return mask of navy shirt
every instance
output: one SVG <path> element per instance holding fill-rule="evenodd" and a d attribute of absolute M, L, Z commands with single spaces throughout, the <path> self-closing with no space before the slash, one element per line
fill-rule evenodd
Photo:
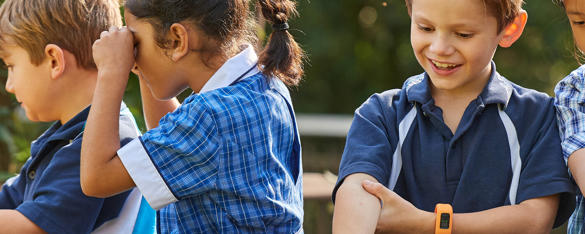
<path fill-rule="evenodd" d="M 80 184 L 80 154 L 82 139 L 82 134 L 89 111 L 88 107 L 62 126 L 59 121 L 54 124 L 36 140 L 31 144 L 31 155 L 22 168 L 19 175 L 8 180 L 2 187 L 0 194 L 0 209 L 15 209 L 48 233 L 89 233 L 105 222 L 117 217 L 129 193 L 128 191 L 106 199 L 87 197 L 82 192 Z M 138 136 L 133 117 L 124 110 L 120 116 L 120 128 L 119 132 L 122 145 Z M 123 103 L 122 108 L 126 108 Z"/>
<path fill-rule="evenodd" d="M 365 173 L 372 176 L 420 209 L 433 212 L 436 203 L 450 203 L 456 213 L 476 212 L 510 204 L 517 204 L 529 199 L 562 193 L 556 225 L 564 223 L 575 206 L 571 195 L 574 191 L 563 160 L 553 101 L 548 95 L 518 86 L 498 74 L 493 64 L 490 80 L 480 95 L 468 105 L 454 135 L 443 120 L 441 109 L 435 105 L 431 95 L 428 75 L 423 73 L 407 80 L 401 90 L 391 90 L 371 96 L 356 112 L 349 132 L 340 167 L 339 178 L 333 194 L 333 198 L 344 178 L 353 173 Z"/>

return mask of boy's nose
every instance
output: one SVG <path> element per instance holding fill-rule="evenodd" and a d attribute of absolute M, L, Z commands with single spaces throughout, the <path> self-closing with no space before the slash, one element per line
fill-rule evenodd
<path fill-rule="evenodd" d="M 436 55 L 444 56 L 452 54 L 454 52 L 454 48 L 450 43 L 448 39 L 443 37 L 438 36 L 432 41 L 430 46 L 429 48 L 430 52 Z"/>
<path fill-rule="evenodd" d="M 12 82 L 9 76 L 6 81 L 5 88 L 6 91 L 10 93 L 14 93 L 14 88 L 12 84 Z"/>

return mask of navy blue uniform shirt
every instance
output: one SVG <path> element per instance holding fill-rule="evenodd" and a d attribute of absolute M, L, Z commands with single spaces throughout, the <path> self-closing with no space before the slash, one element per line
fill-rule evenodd
<path fill-rule="evenodd" d="M 431 95 L 428 75 L 423 74 L 409 78 L 401 90 L 391 90 L 371 96 L 356 112 L 347 139 L 339 171 L 339 179 L 333 193 L 333 198 L 344 178 L 353 173 L 369 174 L 420 209 L 433 212 L 436 203 L 450 203 L 456 213 L 476 212 L 510 204 L 518 204 L 525 200 L 562 193 L 560 205 L 555 226 L 563 223 L 574 209 L 573 187 L 563 160 L 553 101 L 548 95 L 518 86 L 498 74 L 493 64 L 489 82 L 479 96 L 468 105 L 454 135 L 443 120 L 441 109 L 435 105 Z"/>
<path fill-rule="evenodd" d="M 37 139 L 31 144 L 31 155 L 22 168 L 19 175 L 8 180 L 2 187 L 0 194 L 0 209 L 15 209 L 48 233 L 89 233 L 105 222 L 117 217 L 129 193 L 128 191 L 106 199 L 87 197 L 82 192 L 80 184 L 80 154 L 82 139 L 82 134 L 89 111 L 88 107 L 62 126 L 59 121 L 55 123 Z M 120 114 L 120 128 L 119 132 L 122 145 L 138 136 L 133 117 L 128 114 Z M 121 108 L 126 108 L 123 103 Z"/>

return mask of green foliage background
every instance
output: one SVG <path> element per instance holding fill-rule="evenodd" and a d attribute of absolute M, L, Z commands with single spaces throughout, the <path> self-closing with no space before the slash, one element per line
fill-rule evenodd
<path fill-rule="evenodd" d="M 408 77 L 422 72 L 413 55 L 409 40 L 409 17 L 402 1 L 361 0 L 315 1 L 302 0 L 297 2 L 300 16 L 291 22 L 293 34 L 307 52 L 306 75 L 300 86 L 292 89 L 296 111 L 300 113 L 337 113 L 350 114 L 371 94 L 393 88 L 399 88 L 404 80 Z M 536 1 L 530 0 L 523 6 L 529 13 L 528 25 L 521 39 L 510 48 L 500 48 L 496 53 L 495 60 L 500 73 L 518 84 L 552 94 L 555 83 L 579 65 L 573 57 L 574 50 L 569 26 L 561 8 L 548 1 Z M 13 98 L 2 89 L 0 96 L 0 157 L 9 158 L 14 162 L 21 162 L 28 157 L 28 146 L 48 125 L 44 123 L 30 123 L 19 110 Z M 136 79 L 131 79 L 125 97 L 143 130 L 138 84 Z M 0 74 L 3 85 L 7 73 L 3 70 Z M 0 170 L 7 169 L 5 165 L 0 165 Z"/>
<path fill-rule="evenodd" d="M 351 114 L 371 94 L 393 88 L 399 88 L 406 78 L 422 72 L 413 55 L 409 40 L 410 21 L 403 1 L 357 0 L 297 0 L 300 17 L 290 22 L 293 34 L 308 54 L 305 79 L 298 88 L 293 88 L 292 93 L 297 113 L 324 113 Z M 568 23 L 562 9 L 549 1 L 526 0 L 524 7 L 529 13 L 528 25 L 521 39 L 510 48 L 499 48 L 494 59 L 501 74 L 520 85 L 546 92 L 551 95 L 555 84 L 578 65 L 573 56 L 574 48 Z M 0 171 L 15 173 L 29 156 L 29 143 L 37 137 L 48 127 L 48 123 L 30 123 L 19 109 L 13 97 L 1 89 L 0 96 Z M 129 83 L 125 98 L 143 131 L 144 127 L 141 112 L 138 83 L 134 77 Z M 4 84 L 6 72 L 2 71 L 0 75 L 0 82 Z M 259 27 L 259 34 L 264 38 L 263 27 Z M 312 142 L 302 142 L 306 146 Z M 8 175 L 0 173 L 0 177 Z"/>

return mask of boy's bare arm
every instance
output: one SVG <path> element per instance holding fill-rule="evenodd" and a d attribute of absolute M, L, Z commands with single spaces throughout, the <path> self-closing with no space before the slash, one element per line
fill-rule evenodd
<path fill-rule="evenodd" d="M 142 78 L 140 72 L 134 71 L 139 77 L 140 88 L 143 110 L 146 126 L 148 130 L 157 127 L 160 120 L 163 116 L 177 109 L 180 104 L 176 97 L 169 100 L 160 100 L 155 98 L 152 94 L 150 88 L 146 84 Z"/>
<path fill-rule="evenodd" d="M 557 213 L 559 201 L 559 194 L 550 196 L 537 198 L 527 200 L 517 205 L 503 206 L 480 212 L 461 214 L 454 214 L 453 223 L 453 232 L 456 233 L 544 233 L 550 233 Z"/>
<path fill-rule="evenodd" d="M 559 195 L 554 195 L 550 196 L 526 200 L 517 205 L 513 205 L 503 206 L 479 212 L 454 214 L 453 217 L 453 233 L 550 233 L 557 213 L 559 201 Z M 379 230 L 401 233 L 413 233 L 414 228 L 422 228 L 415 233 L 434 233 L 435 214 L 430 212 L 419 210 L 407 201 L 402 198 L 379 183 L 371 183 L 364 182 L 364 188 L 381 199 L 384 203 L 378 223 L 377 228 Z"/>
<path fill-rule="evenodd" d="M 0 212 L 0 233 L 47 233 L 21 213 L 15 210 L 1 209 Z"/>
<path fill-rule="evenodd" d="M 352 174 L 347 177 L 339 188 L 336 194 L 335 206 L 333 218 L 333 233 L 372 233 L 375 231 L 376 225 L 380 212 L 380 203 L 378 199 L 364 190 L 361 185 L 361 181 L 365 179 L 376 181 L 373 176 L 361 173 Z"/>

